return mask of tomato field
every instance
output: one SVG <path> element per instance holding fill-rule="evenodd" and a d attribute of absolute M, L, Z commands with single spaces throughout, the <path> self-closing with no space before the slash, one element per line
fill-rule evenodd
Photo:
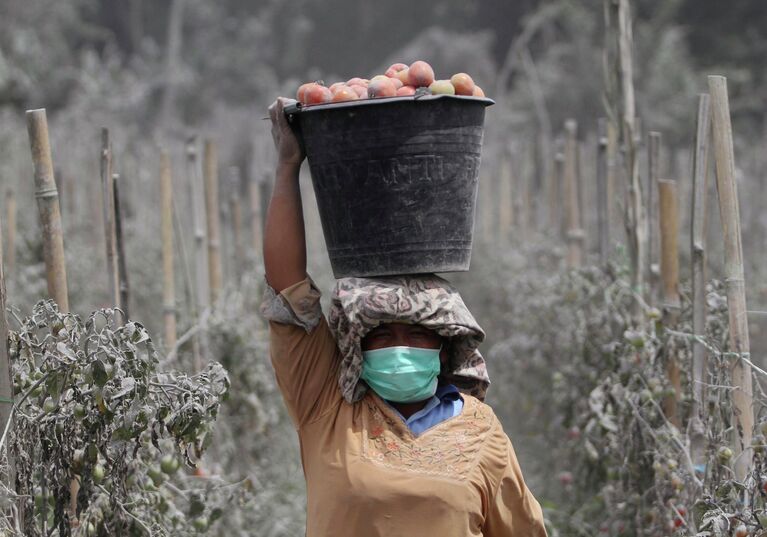
<path fill-rule="evenodd" d="M 298 442 L 269 363 L 269 328 L 258 310 L 264 293 L 263 228 L 277 162 L 266 109 L 277 96 L 296 97 L 307 107 L 376 98 L 415 99 L 427 94 L 494 99 L 486 111 L 470 271 L 447 274 L 488 336 L 480 348 L 492 380 L 487 399 L 514 444 L 527 484 L 541 503 L 550 536 L 767 536 L 767 139 L 766 87 L 758 53 L 767 46 L 767 13 L 758 1 L 725 8 L 709 1 L 674 0 L 661 9 L 647 0 L 609 0 L 579 4 L 564 1 L 494 2 L 472 7 L 448 0 L 401 15 L 409 6 L 398 0 L 382 7 L 365 2 L 331 16 L 316 2 L 244 2 L 78 0 L 70 3 L 14 2 L 0 20 L 0 314 L 0 469 L 0 535 L 61 536 L 154 535 L 300 536 L 305 530 L 305 487 Z M 301 183 L 309 273 L 321 291 L 324 311 L 334 282 L 308 165 L 302 166 Z"/>

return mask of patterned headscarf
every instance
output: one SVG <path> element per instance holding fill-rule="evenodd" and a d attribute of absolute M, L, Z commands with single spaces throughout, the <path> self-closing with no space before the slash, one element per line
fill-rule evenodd
<path fill-rule="evenodd" d="M 457 290 L 447 281 L 435 275 L 412 275 L 369 278 L 343 278 L 338 280 L 333 292 L 328 322 L 342 356 L 339 385 L 345 399 L 350 403 L 360 400 L 367 389 L 365 382 L 359 382 L 362 366 L 361 342 L 365 335 L 380 324 L 395 321 L 422 325 L 434 331 L 447 340 L 448 362 L 440 377 L 445 382 L 454 384 L 462 391 L 483 400 L 490 382 L 484 360 L 477 348 L 486 335 L 465 305 Z"/>

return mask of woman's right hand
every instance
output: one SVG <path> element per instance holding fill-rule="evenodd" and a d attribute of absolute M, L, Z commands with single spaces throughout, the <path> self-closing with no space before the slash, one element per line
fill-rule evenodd
<path fill-rule="evenodd" d="M 297 138 L 287 121 L 284 111 L 285 107 L 297 101 L 282 97 L 278 97 L 269 107 L 269 115 L 272 122 L 271 132 L 278 155 L 278 164 L 284 164 L 300 166 L 305 157 Z"/>

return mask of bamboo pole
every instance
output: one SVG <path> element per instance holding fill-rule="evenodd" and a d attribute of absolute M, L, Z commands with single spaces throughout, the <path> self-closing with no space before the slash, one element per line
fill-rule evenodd
<path fill-rule="evenodd" d="M 580 224 L 580 213 L 577 178 L 577 124 L 575 120 L 570 119 L 565 122 L 564 188 L 564 195 L 566 219 L 566 237 L 568 246 L 567 263 L 570 268 L 582 266 L 582 250 L 584 234 Z"/>
<path fill-rule="evenodd" d="M 708 154 L 710 127 L 710 103 L 708 94 L 699 94 L 692 176 L 693 185 L 691 219 L 692 324 L 693 334 L 702 337 L 705 333 L 707 309 L 705 286 L 706 282 L 706 240 L 708 169 Z M 692 371 L 692 389 L 693 395 L 690 416 L 689 434 L 691 445 L 691 455 L 693 463 L 701 467 L 705 461 L 706 440 L 704 423 L 706 412 L 705 398 L 706 390 L 707 351 L 702 342 L 695 340 L 693 344 Z"/>
<path fill-rule="evenodd" d="M 14 426 L 13 419 L 13 404 L 14 398 L 12 376 L 12 369 L 9 357 L 7 341 L 8 335 L 8 329 L 6 311 L 6 303 L 7 297 L 3 266 L 3 245 L 0 239 L 0 342 L 4 342 L 0 346 L 0 431 L 12 430 Z M 14 451 L 11 447 L 7 447 L 6 452 L 8 466 L 7 485 L 10 490 L 16 490 L 16 471 Z M 20 508 L 19 513 L 24 511 Z M 0 238 L 2 233 L 0 229 Z"/>
<path fill-rule="evenodd" d="M 658 262 L 659 256 L 659 229 L 658 225 L 660 221 L 656 216 L 658 209 L 658 196 L 656 192 L 660 178 L 660 159 L 661 133 L 654 131 L 649 131 L 648 136 L 647 154 L 648 158 L 648 172 L 645 184 L 647 221 L 648 223 L 647 242 L 646 273 L 648 277 L 648 284 L 645 290 L 645 300 L 651 305 L 655 305 L 658 295 L 658 288 L 660 277 Z"/>
<path fill-rule="evenodd" d="M 510 236 L 510 232 L 514 225 L 513 218 L 514 210 L 512 196 L 512 176 L 514 172 L 512 168 L 512 162 L 510 154 L 511 149 L 510 147 L 502 153 L 500 161 L 500 169 L 498 175 L 499 180 L 498 205 L 498 223 L 500 239 L 506 242 Z"/>
<path fill-rule="evenodd" d="M 16 253 L 17 211 L 17 204 L 14 189 L 9 187 L 6 191 L 6 204 L 7 226 L 8 230 L 7 237 L 7 251 L 6 262 L 7 272 L 12 276 L 15 271 Z"/>
<path fill-rule="evenodd" d="M 565 162 L 564 143 L 562 143 L 560 148 L 554 158 L 554 166 L 556 173 L 556 177 L 554 190 L 556 194 L 556 201 L 554 205 L 556 212 L 556 222 L 559 233 L 559 237 L 564 241 L 567 236 L 567 220 L 563 215 L 565 208 L 564 198 L 565 196 Z"/>
<path fill-rule="evenodd" d="M 230 201 L 229 201 L 231 217 L 232 237 L 234 268 L 233 272 L 235 281 L 239 282 L 242 274 L 242 270 L 244 266 L 242 236 L 242 206 L 240 196 L 240 192 L 241 176 L 239 168 L 234 166 L 230 168 Z"/>
<path fill-rule="evenodd" d="M 607 120 L 607 135 L 606 158 L 607 162 L 606 169 L 606 181 L 607 203 L 608 212 L 607 213 L 607 229 L 613 229 L 616 223 L 614 207 L 617 205 L 615 186 L 616 188 L 616 177 L 618 169 L 618 132 L 613 122 Z M 608 240 L 608 248 L 611 247 Z"/>
<path fill-rule="evenodd" d="M 520 197 L 522 200 L 522 204 L 518 213 L 519 227 L 521 232 L 525 234 L 529 231 L 533 219 L 534 211 L 534 201 L 532 194 L 535 170 L 535 165 L 534 161 L 535 157 L 532 147 L 536 144 L 528 143 L 525 149 L 522 153 L 524 160 L 524 165 L 520 167 Z"/>
<path fill-rule="evenodd" d="M 662 295 L 664 318 L 664 325 L 670 328 L 675 327 L 679 318 L 680 300 L 678 287 L 679 281 L 678 240 L 678 191 L 676 181 L 661 180 L 657 182 L 659 202 L 660 241 L 661 258 L 660 269 L 662 281 Z M 666 363 L 666 372 L 670 383 L 674 390 L 674 394 L 666 397 L 663 402 L 664 409 L 667 419 L 678 428 L 682 426 L 678 411 L 678 402 L 681 397 L 681 382 L 679 365 L 674 354 L 669 352 L 665 355 Z"/>
<path fill-rule="evenodd" d="M 735 444 L 736 461 L 735 470 L 736 479 L 742 481 L 748 475 L 751 465 L 750 449 L 754 422 L 751 365 L 743 359 L 748 357 L 750 351 L 745 289 L 739 205 L 737 190 L 732 133 L 726 78 L 721 76 L 709 76 L 708 81 L 710 96 L 714 151 L 717 175 L 717 186 L 725 250 L 725 278 L 729 315 L 730 350 L 738 356 L 732 358 L 730 373 L 732 384 L 733 420 L 737 434 Z"/>
<path fill-rule="evenodd" d="M 214 305 L 220 294 L 222 285 L 222 270 L 218 184 L 218 161 L 216 144 L 211 140 L 206 140 L 204 144 L 204 189 L 207 232 L 208 268 L 210 299 L 210 303 Z"/>
<path fill-rule="evenodd" d="M 641 296 L 646 279 L 645 267 L 647 224 L 639 175 L 637 152 L 636 133 L 640 131 L 640 127 L 637 123 L 633 81 L 633 45 L 632 22 L 629 0 L 605 0 L 605 8 L 608 40 L 606 51 L 607 80 L 610 85 L 609 100 L 616 127 L 620 132 L 627 180 L 624 219 L 630 263 L 632 289 Z M 636 301 L 633 310 L 635 317 L 640 318 L 642 313 L 639 301 Z"/>
<path fill-rule="evenodd" d="M 109 300 L 114 307 L 120 308 L 119 279 L 116 242 L 113 174 L 112 151 L 109 130 L 102 127 L 102 140 L 100 165 L 103 221 L 104 226 Z"/>
<path fill-rule="evenodd" d="M 113 180 L 114 217 L 115 227 L 115 242 L 117 257 L 119 301 L 124 323 L 130 318 L 129 309 L 129 303 L 130 289 L 127 271 L 127 262 L 125 252 L 120 192 L 119 188 L 120 178 L 119 174 L 113 173 Z"/>
<path fill-rule="evenodd" d="M 27 110 L 26 117 L 34 170 L 35 189 L 43 237 L 43 250 L 49 295 L 58 305 L 60 311 L 68 312 L 69 308 L 61 216 L 57 191 L 54 178 L 46 114 L 45 109 Z"/>
<path fill-rule="evenodd" d="M 670 315 L 677 316 L 680 305 L 680 300 L 678 287 L 679 277 L 678 244 L 678 190 L 676 181 L 666 180 L 658 180 L 660 237 L 661 257 L 660 268 L 662 283 L 663 308 L 669 310 Z"/>
<path fill-rule="evenodd" d="M 49 295 L 57 304 L 60 312 L 67 313 L 69 309 L 65 258 L 64 253 L 62 222 L 57 190 L 54 177 L 46 113 L 45 109 L 26 111 L 28 132 L 29 136 L 34 170 L 35 194 L 37 201 L 43 238 L 43 250 Z M 73 528 L 80 524 L 77 517 L 77 494 L 79 490 L 79 478 L 74 478 L 70 484 L 70 499 L 69 504 L 70 524 Z"/>
<path fill-rule="evenodd" d="M 77 216 L 77 205 L 75 183 L 72 177 L 68 176 L 67 180 L 64 182 L 66 190 L 65 193 L 65 203 L 66 207 L 65 210 L 70 222 L 74 221 Z"/>
<path fill-rule="evenodd" d="M 260 258 L 262 254 L 262 219 L 261 196 L 261 186 L 259 181 L 255 178 L 254 174 L 251 174 L 249 185 L 250 213 L 250 223 L 252 247 L 254 256 Z"/>
<path fill-rule="evenodd" d="M 549 173 L 546 179 L 547 216 L 548 227 L 552 230 L 559 230 L 558 188 L 558 183 L 560 176 L 560 166 L 559 159 L 560 155 L 563 157 L 558 150 L 558 141 L 554 145 L 557 149 L 549 158 L 551 158 L 551 163 L 549 166 Z"/>
<path fill-rule="evenodd" d="M 175 346 L 177 338 L 177 332 L 175 306 L 175 292 L 173 246 L 173 195 L 170 159 L 166 151 L 161 152 L 160 172 L 162 254 L 163 274 L 163 308 L 165 344 L 169 350 Z"/>
<path fill-rule="evenodd" d="M 607 152 L 608 146 L 607 119 L 601 117 L 598 122 L 597 159 L 597 171 L 596 175 L 597 185 L 597 214 L 598 236 L 598 247 L 600 263 L 603 267 L 607 264 L 609 257 L 610 240 L 609 201 L 607 185 L 608 167 L 608 156 Z"/>
<path fill-rule="evenodd" d="M 203 192 L 202 178 L 200 172 L 200 168 L 197 157 L 197 137 L 191 137 L 187 143 L 187 170 L 190 192 L 192 223 L 194 235 L 195 265 L 195 306 L 193 310 L 193 322 L 201 323 L 203 318 L 207 313 L 209 302 L 208 255 L 206 242 L 205 202 Z M 204 351 L 204 335 L 201 331 L 199 337 L 193 338 L 193 365 L 195 373 L 202 369 L 202 361 L 201 356 Z"/>

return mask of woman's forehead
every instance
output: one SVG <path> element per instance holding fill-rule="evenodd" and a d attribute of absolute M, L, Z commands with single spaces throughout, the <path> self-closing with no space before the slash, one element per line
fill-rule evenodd
<path fill-rule="evenodd" d="M 374 328 L 370 330 L 372 332 L 378 330 L 384 329 L 407 330 L 413 329 L 434 331 L 433 330 L 423 325 L 415 323 L 411 323 L 402 321 L 385 321 L 380 324 Z"/>

